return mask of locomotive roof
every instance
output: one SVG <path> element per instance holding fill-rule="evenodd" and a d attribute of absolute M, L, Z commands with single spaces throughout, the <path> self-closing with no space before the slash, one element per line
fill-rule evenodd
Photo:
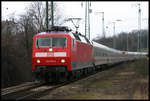
<path fill-rule="evenodd" d="M 65 34 L 71 31 L 72 31 L 69 27 L 65 26 L 51 26 L 50 29 L 49 29 L 44 32 L 37 33 L 40 34 Z"/>
<path fill-rule="evenodd" d="M 85 43 L 91 44 L 91 41 L 89 40 L 83 35 L 81 33 L 77 31 L 72 31 L 69 27 L 63 26 L 54 26 L 50 28 L 51 29 L 44 32 L 37 33 L 38 35 L 47 34 L 69 34 L 72 38 Z"/>
<path fill-rule="evenodd" d="M 63 31 L 52 31 L 50 32 L 41 32 L 36 34 L 67 34 L 67 32 Z"/>

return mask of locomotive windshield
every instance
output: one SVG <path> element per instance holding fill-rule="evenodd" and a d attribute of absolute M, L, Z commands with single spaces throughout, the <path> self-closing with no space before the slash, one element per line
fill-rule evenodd
<path fill-rule="evenodd" d="M 37 38 L 36 44 L 37 42 L 36 47 L 39 48 L 47 48 L 51 47 L 58 48 L 65 48 L 66 46 L 66 37 L 41 37 Z"/>

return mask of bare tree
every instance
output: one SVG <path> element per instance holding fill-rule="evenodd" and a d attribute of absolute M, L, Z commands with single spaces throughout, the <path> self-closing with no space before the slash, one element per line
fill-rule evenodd
<path fill-rule="evenodd" d="M 46 17 L 45 7 L 45 3 L 39 2 L 33 2 L 27 9 L 26 7 L 26 11 L 24 14 L 20 15 L 20 17 L 18 20 L 11 16 L 10 21 L 3 21 L 1 22 L 3 26 L 1 26 L 2 32 L 2 76 L 2 87 L 5 87 L 17 84 L 18 83 L 26 81 L 30 81 L 32 77 L 31 75 L 32 59 L 32 40 L 34 35 L 38 32 L 45 31 L 46 27 L 45 25 L 46 21 L 45 17 Z M 62 16 L 62 14 L 57 12 L 59 8 L 55 3 L 54 8 L 54 19 L 55 24 L 59 24 L 63 22 L 63 20 L 61 20 Z M 51 15 L 50 12 L 49 13 L 49 20 L 50 20 Z M 49 4 L 49 10 L 50 11 L 51 7 L 50 9 L 50 2 Z M 49 27 L 51 23 L 49 22 Z"/>
<path fill-rule="evenodd" d="M 46 29 L 46 11 L 45 2 L 35 2 L 31 4 L 29 8 L 25 8 L 27 9 L 27 14 L 31 16 L 29 17 L 32 17 L 32 22 L 37 31 L 38 32 L 45 31 Z M 53 8 L 54 12 L 54 25 L 61 25 L 64 21 L 62 18 L 63 15 L 62 14 L 59 9 L 58 5 L 55 3 L 54 4 L 54 10 Z M 48 9 L 49 13 L 48 14 L 49 26 L 51 26 L 51 11 L 50 13 L 51 9 L 51 3 L 48 4 Z"/>

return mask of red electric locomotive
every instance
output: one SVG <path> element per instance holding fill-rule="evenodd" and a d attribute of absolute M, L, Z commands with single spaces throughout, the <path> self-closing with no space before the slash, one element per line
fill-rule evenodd
<path fill-rule="evenodd" d="M 60 27 L 56 26 L 51 28 L 51 31 L 47 32 L 43 32 L 38 34 L 33 37 L 33 45 L 32 64 L 32 70 L 36 78 L 50 82 L 52 81 L 53 82 L 57 80 L 59 81 L 63 81 L 74 76 L 76 73 L 80 73 L 84 68 L 91 67 L 93 66 L 93 61 L 92 46 L 89 40 L 78 32 L 74 32 L 70 30 L 66 27 Z"/>

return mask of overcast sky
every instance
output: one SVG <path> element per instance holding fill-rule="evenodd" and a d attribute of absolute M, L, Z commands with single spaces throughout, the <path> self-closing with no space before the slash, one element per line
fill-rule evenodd
<path fill-rule="evenodd" d="M 138 29 L 138 6 L 135 5 L 138 3 L 142 4 L 141 5 L 141 17 L 142 21 L 141 26 L 142 29 L 148 29 L 148 25 L 149 15 L 148 13 L 149 11 L 148 7 L 149 9 L 148 1 L 140 2 L 129 2 L 131 1 L 121 2 L 116 1 L 110 2 L 102 2 L 99 1 L 95 2 L 91 2 L 91 6 L 92 12 L 90 15 L 91 27 L 91 37 L 92 39 L 97 36 L 101 36 L 102 34 L 102 16 L 101 14 L 97 14 L 94 12 L 104 12 L 105 26 L 105 28 L 106 36 L 112 36 L 113 34 L 113 27 L 112 22 L 118 19 L 120 19 L 123 21 L 117 22 L 115 23 L 116 31 L 115 29 L 116 34 L 124 31 L 125 32 L 129 32 L 133 30 Z M 84 7 L 85 3 L 83 1 L 83 7 L 81 7 L 81 2 L 67 2 L 69 1 L 59 2 L 58 1 L 56 2 L 66 17 L 70 18 L 71 17 L 75 17 L 79 18 L 79 17 L 83 18 L 83 21 L 80 22 L 80 26 L 79 31 L 84 34 L 84 22 L 85 12 L 84 14 L 85 9 Z M 9 15 L 14 15 L 15 18 L 21 14 L 23 14 L 25 11 L 25 7 L 30 6 L 28 5 L 32 2 L 26 2 L 22 1 L 18 2 L 19 1 L 11 2 L 4 2 L 3 0 L 1 8 L 2 12 L 2 20 L 5 20 L 9 18 L 11 16 Z M 72 26 L 70 27 L 74 28 L 72 23 L 66 23 L 65 25 Z M 106 27 L 107 25 L 108 27 L 107 29 Z"/>

